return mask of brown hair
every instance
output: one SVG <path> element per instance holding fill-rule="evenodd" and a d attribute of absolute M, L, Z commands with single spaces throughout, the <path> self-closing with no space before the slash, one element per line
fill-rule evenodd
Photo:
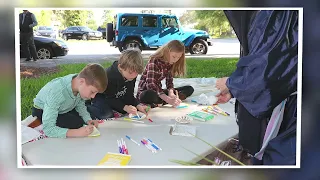
<path fill-rule="evenodd" d="M 143 71 L 143 59 L 141 53 L 141 51 L 132 49 L 128 50 L 123 51 L 120 57 L 119 63 L 121 68 L 125 70 L 129 69 L 130 70 L 139 73 L 137 74 L 141 74 Z"/>
<path fill-rule="evenodd" d="M 87 64 L 86 67 L 84 67 L 78 75 L 78 77 L 86 79 L 85 80 L 87 85 L 91 85 L 98 89 L 99 92 L 102 93 L 106 90 L 108 82 L 108 80 L 106 72 L 104 68 L 99 64 L 93 63 L 89 63 L 91 64 Z"/>
<path fill-rule="evenodd" d="M 175 63 L 173 64 L 172 73 L 173 76 L 185 76 L 186 72 L 186 66 L 185 51 L 185 47 L 183 43 L 181 41 L 177 40 L 172 40 L 158 49 L 152 56 L 151 54 L 151 58 L 157 59 L 161 59 L 165 61 L 165 62 L 169 62 L 169 58 L 170 52 L 173 52 L 182 53 L 182 55 L 179 60 Z"/>

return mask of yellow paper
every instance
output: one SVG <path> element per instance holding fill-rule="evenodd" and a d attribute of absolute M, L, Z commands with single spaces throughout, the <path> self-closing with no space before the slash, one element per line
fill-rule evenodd
<path fill-rule="evenodd" d="M 122 154 L 116 153 L 112 153 L 108 152 L 98 164 L 98 166 L 126 166 L 131 160 L 131 155 Z"/>
<path fill-rule="evenodd" d="M 95 137 L 100 136 L 100 133 L 98 129 L 94 126 L 93 132 L 89 135 L 87 136 L 91 137 Z"/>

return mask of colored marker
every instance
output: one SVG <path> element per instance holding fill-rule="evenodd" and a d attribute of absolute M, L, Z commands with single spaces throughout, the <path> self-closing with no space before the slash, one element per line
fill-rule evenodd
<path fill-rule="evenodd" d="M 123 154 L 120 142 L 118 141 L 120 140 L 117 140 L 119 151 L 122 155 Z"/>
<path fill-rule="evenodd" d="M 149 118 L 148 119 L 150 122 L 154 122 Z"/>
<path fill-rule="evenodd" d="M 155 145 L 153 145 L 155 144 L 151 142 L 145 138 L 143 139 L 147 142 L 146 143 L 151 145 L 154 149 L 159 150 L 159 148 Z"/>
<path fill-rule="evenodd" d="M 131 140 L 133 142 L 139 146 L 141 145 L 134 140 L 130 138 L 132 137 L 130 137 L 127 135 L 126 134 L 127 139 Z"/>
<path fill-rule="evenodd" d="M 125 142 L 124 140 L 125 153 L 128 155 L 128 150 Z"/>
<path fill-rule="evenodd" d="M 150 145 L 152 144 L 150 143 L 145 139 L 141 140 L 150 148 L 155 152 L 157 152 L 157 150 L 154 146 Z"/>
<path fill-rule="evenodd" d="M 147 143 L 146 145 L 145 143 L 142 139 L 141 142 L 144 146 L 145 145 L 145 147 L 151 151 L 153 153 L 155 153 L 155 151 L 151 148 L 148 146 L 147 147 Z"/>
<path fill-rule="evenodd" d="M 126 152 L 126 148 L 125 147 L 123 138 L 121 138 L 122 145 L 121 143 L 122 146 L 123 154 L 127 153 Z"/>
<path fill-rule="evenodd" d="M 156 146 L 161 150 L 162 150 L 159 146 L 154 143 L 153 142 L 152 140 L 148 138 L 147 140 L 149 141 Z"/>
<path fill-rule="evenodd" d="M 151 107 L 149 106 L 147 106 L 146 111 L 147 113 L 149 111 Z"/>

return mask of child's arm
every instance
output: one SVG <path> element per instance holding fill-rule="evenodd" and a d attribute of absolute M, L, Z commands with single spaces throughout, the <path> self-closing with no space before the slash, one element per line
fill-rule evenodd
<path fill-rule="evenodd" d="M 156 66 L 154 62 L 149 62 L 146 67 L 146 72 L 147 72 L 146 76 L 146 80 L 147 84 L 146 86 L 148 90 L 154 90 L 159 96 L 164 93 L 163 92 L 162 87 L 159 86 L 156 82 L 161 76 L 160 71 L 157 66 Z"/>
<path fill-rule="evenodd" d="M 169 92 L 171 90 L 173 93 L 174 89 L 173 81 L 173 77 L 171 73 L 172 72 L 169 72 L 166 77 L 166 87 L 168 90 Z"/>
<path fill-rule="evenodd" d="M 85 102 L 84 100 L 80 100 L 80 102 L 76 105 L 75 110 L 77 111 L 84 121 L 86 123 L 90 120 L 92 119 L 88 111 L 87 112 L 87 107 L 85 106 Z"/>
<path fill-rule="evenodd" d="M 131 81 L 129 81 L 131 82 L 127 84 L 127 93 L 125 95 L 124 100 L 124 104 L 129 105 L 135 106 L 136 107 L 139 103 L 137 99 L 135 98 L 134 94 L 134 90 L 136 82 L 136 79 L 135 79 Z"/>
<path fill-rule="evenodd" d="M 50 96 L 50 94 L 47 98 L 45 105 L 44 103 L 42 119 L 43 126 L 43 130 L 48 137 L 66 138 L 66 135 L 68 130 L 67 128 L 63 128 L 56 126 L 57 119 L 58 115 L 58 111 L 61 103 L 63 103 L 62 97 L 54 96 Z"/>

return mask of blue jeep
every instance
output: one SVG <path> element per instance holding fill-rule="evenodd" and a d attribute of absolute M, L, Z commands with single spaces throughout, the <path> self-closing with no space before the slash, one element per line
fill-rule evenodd
<path fill-rule="evenodd" d="M 206 54 L 208 50 L 208 45 L 210 46 L 213 44 L 209 41 L 210 37 L 206 31 L 182 28 L 178 18 L 174 15 L 160 14 L 153 14 L 131 13 L 118 13 L 114 18 L 114 23 L 107 23 L 107 41 L 112 43 L 111 45 L 119 48 L 120 52 L 128 48 L 138 48 L 142 51 L 143 50 L 147 50 L 156 49 L 163 45 L 172 40 L 179 40 L 185 44 L 186 50 L 193 54 Z"/>

